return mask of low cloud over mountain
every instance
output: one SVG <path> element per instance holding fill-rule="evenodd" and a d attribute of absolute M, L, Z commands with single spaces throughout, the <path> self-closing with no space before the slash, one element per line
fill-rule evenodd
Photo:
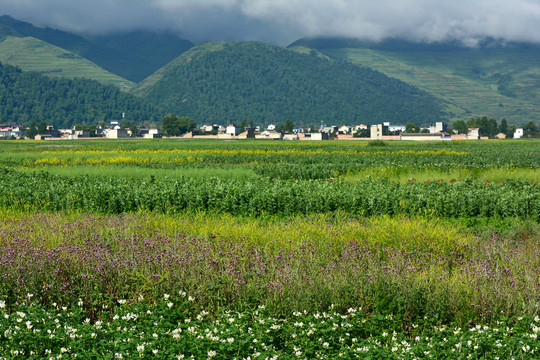
<path fill-rule="evenodd" d="M 448 1 L 426 0 L 381 0 L 376 2 L 364 0 L 135 0 L 86 0 L 76 1 L 54 0 L 0 0 L 0 14 L 4 14 L 39 25 L 72 31 L 94 33 L 140 29 L 171 30 L 193 41 L 220 40 L 259 40 L 285 45 L 301 37 L 312 36 L 347 36 L 376 40 L 389 37 L 403 37 L 410 40 L 427 41 L 459 40 L 473 45 L 478 38 L 491 37 L 512 41 L 526 41 L 540 43 L 540 0 L 456 0 Z"/>

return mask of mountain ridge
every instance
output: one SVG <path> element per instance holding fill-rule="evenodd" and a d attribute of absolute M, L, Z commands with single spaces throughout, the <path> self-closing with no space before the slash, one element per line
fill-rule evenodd
<path fill-rule="evenodd" d="M 332 59 L 321 58 L 316 51 L 306 54 L 259 42 L 223 42 L 219 43 L 206 43 L 196 46 L 180 56 L 134 87 L 134 93 L 159 103 L 163 108 L 192 117 L 203 122 L 239 122 L 243 117 L 266 123 L 284 121 L 289 118 L 299 122 L 367 122 L 399 120 L 421 123 L 435 121 L 444 117 L 439 102 L 426 93 L 400 81 L 389 78 L 375 71 Z"/>
<path fill-rule="evenodd" d="M 23 37 L 33 37 L 81 56 L 110 72 L 133 82 L 139 82 L 170 61 L 194 45 L 190 41 L 181 39 L 174 35 L 166 33 L 156 33 L 139 31 L 87 37 L 54 29 L 37 27 L 29 23 L 17 20 L 7 15 L 2 15 L 0 19 L 0 39 L 8 35 Z"/>

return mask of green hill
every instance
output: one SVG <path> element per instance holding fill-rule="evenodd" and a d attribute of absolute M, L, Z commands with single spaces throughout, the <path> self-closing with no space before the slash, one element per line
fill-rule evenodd
<path fill-rule="evenodd" d="M 51 76 L 56 76 L 69 78 L 82 77 L 96 80 L 103 84 L 110 85 L 114 85 L 122 89 L 126 90 L 133 86 L 133 83 L 121 77 L 106 71 L 92 62 L 81 57 L 73 53 L 31 37 L 22 37 L 6 36 L 0 43 L 0 62 L 20 67 L 24 71 L 32 71 Z"/>
<path fill-rule="evenodd" d="M 521 123 L 531 120 L 540 121 L 540 46 L 528 44 L 502 44 L 488 39 L 474 48 L 465 47 L 455 43 L 419 44 L 396 40 L 390 40 L 380 43 L 372 43 L 351 39 L 303 39 L 291 44 L 292 47 L 301 46 L 317 49 L 329 56 L 372 68 L 392 77 L 402 80 L 447 101 L 447 111 L 453 114 L 453 118 L 468 118 L 476 116 L 486 116 L 498 119 L 505 117 L 512 123 Z"/>
<path fill-rule="evenodd" d="M 245 118 L 253 120 L 257 123 L 276 123 L 290 119 L 298 123 L 314 124 L 323 121 L 329 124 L 354 123 L 374 123 L 382 121 L 428 123 L 436 121 L 444 117 L 440 100 L 417 88 L 367 68 L 353 65 L 342 61 L 330 60 L 313 50 L 304 54 L 275 46 L 254 42 L 232 42 L 228 43 L 207 43 L 194 47 L 164 67 L 133 89 L 134 94 L 145 97 L 171 112 L 192 117 L 199 122 L 235 123 Z"/>
<path fill-rule="evenodd" d="M 75 34 L 53 29 L 36 27 L 31 24 L 14 19 L 9 16 L 0 16 L 0 40 L 8 35 L 22 37 L 32 37 L 78 55 L 96 64 L 106 70 L 121 77 L 133 82 L 139 82 L 193 46 L 191 42 L 166 33 L 157 33 L 141 31 L 86 38 Z"/>
<path fill-rule="evenodd" d="M 0 123 L 12 123 L 27 124 L 33 120 L 37 122 L 44 121 L 58 128 L 70 127 L 75 124 L 89 124 L 119 119 L 122 112 L 126 113 L 128 119 L 140 122 L 147 120 L 152 121 L 159 121 L 163 115 L 159 110 L 144 100 L 123 92 L 111 85 L 105 86 L 96 81 L 78 78 L 72 79 L 45 76 L 32 72 L 24 72 L 13 66 L 0 64 Z"/>

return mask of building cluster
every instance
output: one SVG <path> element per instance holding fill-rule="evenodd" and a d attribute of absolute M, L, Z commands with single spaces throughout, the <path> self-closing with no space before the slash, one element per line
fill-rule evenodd
<path fill-rule="evenodd" d="M 269 125 L 265 130 L 259 127 L 242 129 L 234 125 L 230 125 L 226 127 L 217 125 L 203 125 L 197 133 L 193 132 L 185 135 L 184 137 L 197 138 L 240 139 L 248 138 L 259 139 L 307 140 L 326 140 L 330 139 L 345 140 L 410 140 L 415 141 L 438 140 L 471 140 L 488 139 L 483 137 L 479 128 L 469 128 L 467 134 L 448 133 L 447 125 L 442 122 L 438 122 L 426 128 L 420 128 L 421 132 L 406 132 L 406 127 L 401 125 L 392 125 L 387 122 L 369 126 L 365 124 L 351 126 L 347 125 L 339 126 L 322 126 L 318 129 L 295 128 L 290 132 L 283 133 L 276 131 L 276 125 Z M 523 128 L 518 128 L 512 137 L 518 139 L 524 136 Z M 505 139 L 507 134 L 499 133 L 495 137 L 499 139 Z"/>
<path fill-rule="evenodd" d="M 135 135 L 130 128 L 121 128 L 118 121 L 113 121 L 107 126 L 97 126 L 94 136 L 104 138 L 116 139 L 136 137 L 150 139 L 163 137 L 158 128 L 145 129 L 147 128 L 138 128 Z M 48 125 L 45 131 L 34 136 L 34 140 L 59 140 L 63 139 L 68 140 L 74 139 L 89 138 L 91 137 L 90 130 L 79 130 L 75 128 L 67 129 L 55 129 L 52 125 Z M 19 139 L 23 138 L 27 128 L 19 125 L 0 125 L 0 139 Z"/>
<path fill-rule="evenodd" d="M 23 136 L 26 129 L 23 127 L 19 125 L 0 125 L 0 139 L 17 139 L 22 137 Z"/>
<path fill-rule="evenodd" d="M 423 128 L 421 132 L 406 132 L 406 127 L 401 125 L 392 125 L 387 122 L 382 124 L 370 125 L 362 124 L 358 125 L 328 126 L 321 125 L 319 129 L 295 128 L 287 132 L 277 131 L 276 126 L 271 124 L 265 128 L 258 127 L 249 127 L 243 128 L 233 125 L 226 126 L 216 125 L 204 125 L 180 137 L 181 138 L 236 139 L 263 139 L 286 140 L 327 140 L 331 139 L 344 140 L 411 140 L 415 141 L 438 140 L 473 140 L 486 139 L 478 128 L 469 128 L 467 134 L 461 134 L 449 133 L 446 124 L 442 122 L 437 122 L 427 128 Z M 163 136 L 159 129 L 155 128 L 148 129 L 144 128 L 137 129 L 135 135 L 131 128 L 122 128 L 117 121 L 113 121 L 107 126 L 97 126 L 95 136 L 112 139 L 132 138 L 133 137 L 149 139 L 161 138 Z M 66 129 L 55 129 L 51 126 L 47 126 L 46 132 L 35 135 L 35 140 L 72 139 L 88 138 L 92 135 L 88 130 Z M 19 125 L 0 125 L 0 139 L 18 139 L 23 137 L 26 129 Z M 514 140 L 523 137 L 525 131 L 519 127 L 513 135 Z M 501 139 L 507 138 L 505 134 L 501 133 L 494 137 Z"/>

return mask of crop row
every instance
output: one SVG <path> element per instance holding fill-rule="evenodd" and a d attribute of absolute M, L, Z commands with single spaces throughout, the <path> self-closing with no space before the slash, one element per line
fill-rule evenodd
<path fill-rule="evenodd" d="M 331 359 L 339 358 L 352 359 L 424 359 L 428 358 L 445 359 L 517 359 L 536 358 L 540 350 L 537 338 L 540 331 L 540 318 L 522 318 L 514 324 L 503 318 L 493 326 L 477 325 L 466 327 L 435 327 L 416 325 L 408 331 L 396 330 L 397 321 L 391 316 L 371 316 L 360 308 L 352 307 L 342 314 L 332 310 L 314 312 L 296 312 L 285 318 L 277 318 L 263 307 L 250 311 L 237 313 L 221 312 L 214 314 L 193 307 L 190 295 L 164 294 L 161 300 L 153 306 L 121 300 L 107 315 L 95 322 L 86 317 L 82 299 L 77 307 L 44 308 L 29 295 L 26 303 L 9 310 L 0 305 L 0 359 L 51 359 L 67 358 L 104 359 L 144 358 L 163 359 Z"/>
<path fill-rule="evenodd" d="M 61 210 L 84 210 L 105 213 L 121 213 L 142 210 L 175 213 L 187 210 L 207 210 L 242 215 L 260 216 L 264 214 L 291 215 L 341 211 L 351 214 L 367 216 L 386 214 L 391 215 L 433 215 L 446 218 L 471 217 L 513 217 L 540 221 L 540 188 L 536 182 L 517 180 L 495 182 L 466 180 L 451 182 L 399 183 L 363 180 L 353 183 L 328 180 L 306 180 L 302 181 L 270 179 L 257 181 L 214 178 L 199 180 L 187 178 L 170 179 L 166 178 L 157 179 L 150 177 L 145 179 L 111 178 L 95 176 L 64 177 L 43 172 L 29 173 L 3 168 L 0 171 L 0 191 L 3 195 L 0 199 L 0 205 L 12 208 L 35 208 L 54 211 Z"/>
<path fill-rule="evenodd" d="M 151 167 L 169 167 L 199 165 L 210 166 L 227 164 L 238 165 L 263 165 L 276 164 L 310 166 L 323 166 L 333 171 L 344 173 L 373 166 L 406 166 L 447 169 L 453 167 L 479 168 L 494 167 L 508 167 L 539 168 L 540 142 L 508 142 L 422 144 L 396 144 L 380 147 L 372 147 L 359 144 L 340 143 L 336 144 L 245 142 L 230 143 L 201 141 L 170 141 L 164 140 L 155 142 L 133 141 L 100 141 L 64 143 L 54 146 L 31 142 L 27 143 L 11 142 L 0 145 L 0 165 L 35 167 L 50 165 L 70 166 L 75 165 L 104 165 L 122 163 Z"/>

